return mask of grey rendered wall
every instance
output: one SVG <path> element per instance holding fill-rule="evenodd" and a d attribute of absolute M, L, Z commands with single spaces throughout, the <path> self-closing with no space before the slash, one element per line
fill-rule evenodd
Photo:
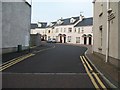
<path fill-rule="evenodd" d="M 113 57 L 114 58 L 118 59 L 118 2 L 110 2 L 110 7 L 113 11 L 115 16 L 115 18 L 110 21 L 110 25 L 109 36 L 109 56 Z"/>
<path fill-rule="evenodd" d="M 4 54 L 4 50 L 8 49 L 10 50 L 14 50 L 9 48 L 15 48 L 19 45 L 22 45 L 23 47 L 27 47 L 29 46 L 30 34 L 30 30 L 31 14 L 31 8 L 27 3 L 23 2 L 2 2 L 2 17 L 3 15 L 2 20 L 2 36 L 3 34 L 2 39 L 3 52 Z"/>
<path fill-rule="evenodd" d="M 103 2 L 99 2 L 99 0 L 96 0 L 95 4 L 94 5 L 94 18 L 93 27 L 94 41 L 94 51 L 105 55 L 106 45 L 106 33 L 107 29 L 106 31 L 107 26 L 106 28 L 107 22 L 107 12 L 106 14 L 107 11 L 106 2 L 101 3 Z M 102 45 L 101 47 L 100 35 L 101 37 L 99 27 L 100 26 L 103 25 L 102 36 Z M 99 16 L 101 10 L 103 13 L 103 14 L 100 18 Z M 99 48 L 102 48 L 102 50 L 99 50 Z M 103 6 L 100 5 L 103 4 Z M 102 8 L 104 9 L 101 9 Z"/>

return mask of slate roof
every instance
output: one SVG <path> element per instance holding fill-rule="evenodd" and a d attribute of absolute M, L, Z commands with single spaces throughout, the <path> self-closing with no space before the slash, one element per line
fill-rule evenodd
<path fill-rule="evenodd" d="M 39 26 L 35 23 L 32 23 L 31 25 L 31 29 L 34 29 L 38 27 Z"/>
<path fill-rule="evenodd" d="M 55 26 L 68 25 L 72 25 L 76 23 L 79 19 L 79 15 L 78 17 L 71 17 L 74 18 L 76 21 L 74 23 L 70 23 L 71 18 L 63 19 L 60 20 L 64 22 L 63 23 L 59 25 L 56 23 Z"/>
<path fill-rule="evenodd" d="M 52 26 L 48 25 L 47 28 L 51 28 L 51 27 L 55 26 L 56 22 L 50 22 L 54 25 Z"/>
<path fill-rule="evenodd" d="M 38 22 L 43 26 L 39 27 L 37 28 L 46 28 L 47 24 L 47 22 Z"/>
<path fill-rule="evenodd" d="M 93 17 L 89 17 L 91 18 L 84 18 L 82 21 L 75 25 L 75 27 L 84 26 L 88 26 L 93 25 Z"/>
<path fill-rule="evenodd" d="M 31 29 L 40 28 L 46 28 L 47 27 L 47 23 L 45 22 L 38 22 L 43 26 L 40 27 L 39 28 L 37 23 L 32 23 L 31 25 Z"/>

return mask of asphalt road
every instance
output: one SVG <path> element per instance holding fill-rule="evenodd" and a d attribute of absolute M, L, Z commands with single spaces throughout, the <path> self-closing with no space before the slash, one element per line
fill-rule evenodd
<path fill-rule="evenodd" d="M 54 47 L 56 48 L 54 48 L 47 50 L 37 53 L 36 54 L 36 55 L 25 60 L 5 70 L 4 72 L 9 72 L 26 73 L 85 73 L 85 71 L 79 56 L 83 55 L 86 50 L 86 48 L 75 46 L 65 45 L 59 44 L 54 44 L 52 45 L 50 46 L 53 47 L 55 46 L 54 45 L 56 46 Z"/>
<path fill-rule="evenodd" d="M 88 48 L 83 47 L 67 45 L 63 44 L 47 44 L 51 46 L 52 47 L 43 51 L 39 51 L 34 52 L 35 55 L 24 60 L 8 68 L 3 71 L 3 88 L 95 88 L 85 69 L 80 58 L 81 55 L 82 57 L 87 49 Z"/>

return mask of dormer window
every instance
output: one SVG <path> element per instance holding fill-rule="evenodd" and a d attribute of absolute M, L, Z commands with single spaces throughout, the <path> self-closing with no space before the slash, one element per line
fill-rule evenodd
<path fill-rule="evenodd" d="M 53 23 L 50 23 L 50 26 L 53 26 Z"/>
<path fill-rule="evenodd" d="M 41 27 L 43 25 L 40 23 L 38 23 L 38 27 Z"/>
<path fill-rule="evenodd" d="M 62 24 L 64 22 L 59 19 L 57 22 L 58 25 Z"/>
<path fill-rule="evenodd" d="M 70 23 L 74 23 L 75 21 L 74 17 L 73 19 L 72 17 L 70 20 Z"/>

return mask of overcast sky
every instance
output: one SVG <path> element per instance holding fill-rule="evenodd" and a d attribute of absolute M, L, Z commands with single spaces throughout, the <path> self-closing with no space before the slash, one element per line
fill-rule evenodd
<path fill-rule="evenodd" d="M 80 15 L 80 12 L 83 12 L 83 15 L 86 17 L 92 17 L 93 15 L 93 6 L 92 1 L 94 0 L 32 0 L 32 19 L 32 23 L 35 22 L 39 22 L 37 21 L 44 22 L 49 22 L 47 23 L 54 21 L 55 21 L 61 18 L 62 16 L 62 18 L 66 18 L 78 16 Z M 30 2 L 31 0 L 27 0 Z"/>

